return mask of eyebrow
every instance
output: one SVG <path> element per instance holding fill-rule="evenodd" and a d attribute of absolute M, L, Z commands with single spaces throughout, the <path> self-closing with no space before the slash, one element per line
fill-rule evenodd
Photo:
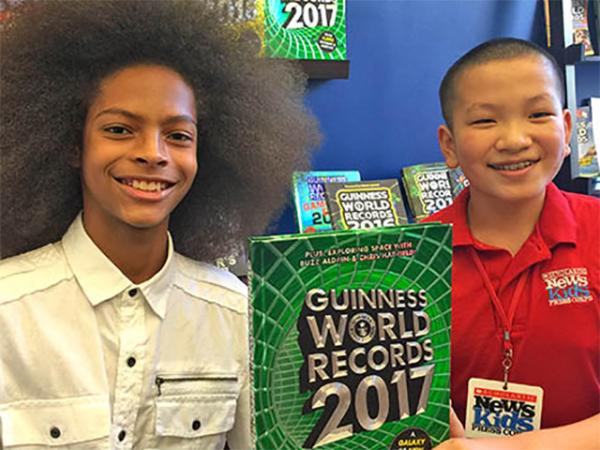
<path fill-rule="evenodd" d="M 491 103 L 475 103 L 467 108 L 467 113 L 471 113 L 472 111 L 481 109 L 486 110 L 494 111 L 502 107 Z M 540 101 L 547 101 L 545 100 L 553 101 L 553 96 L 547 93 L 543 93 L 541 94 L 535 95 L 526 99 L 526 103 L 531 104 Z"/>
<path fill-rule="evenodd" d="M 142 116 L 121 108 L 109 108 L 99 112 L 94 118 L 97 118 L 103 115 L 115 114 L 116 115 L 122 115 L 136 121 L 141 122 L 144 120 Z M 186 121 L 192 123 L 195 127 L 197 124 L 193 117 L 184 113 L 179 115 L 171 116 L 164 120 L 162 124 L 169 124 L 181 121 Z"/>
<path fill-rule="evenodd" d="M 467 108 L 467 113 L 471 112 L 474 110 L 480 109 L 489 110 L 495 110 L 499 108 L 495 105 L 490 103 L 475 103 Z"/>
<path fill-rule="evenodd" d="M 531 103 L 542 100 L 548 100 L 552 101 L 553 99 L 552 95 L 551 95 L 547 93 L 542 93 L 544 94 L 539 94 L 534 96 L 527 99 L 528 102 Z"/>

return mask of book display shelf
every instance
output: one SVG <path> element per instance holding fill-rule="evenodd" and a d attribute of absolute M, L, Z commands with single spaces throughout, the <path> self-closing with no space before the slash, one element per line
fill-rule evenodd
<path fill-rule="evenodd" d="M 571 112 L 575 121 L 576 110 L 580 105 L 580 99 L 584 97 L 581 93 L 582 85 L 591 83 L 594 87 L 591 95 L 600 97 L 600 62 L 599 49 L 595 47 L 596 55 L 586 55 L 583 43 L 574 43 L 573 16 L 573 9 L 575 0 L 545 0 L 546 13 L 547 41 L 549 50 L 555 57 L 564 70 L 564 78 L 566 98 L 566 106 Z M 595 178 L 584 178 L 578 177 L 579 171 L 577 154 L 577 133 L 573 132 L 571 138 L 572 155 L 568 157 L 554 181 L 563 189 L 569 191 L 589 194 L 593 193 Z M 594 25 L 593 20 L 589 20 L 592 33 L 592 40 L 596 46 L 599 40 L 596 35 L 598 31 Z M 594 80 L 589 80 L 590 73 Z M 592 7 L 590 1 L 587 7 Z"/>

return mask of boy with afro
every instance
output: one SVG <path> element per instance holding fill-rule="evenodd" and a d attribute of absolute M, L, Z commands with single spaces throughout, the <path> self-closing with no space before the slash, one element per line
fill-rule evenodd
<path fill-rule="evenodd" d="M 0 286 L 0 417 L 3 448 L 37 448 L 48 446 L 77 449 L 224 449 L 249 449 L 251 442 L 247 299 L 245 286 L 232 275 L 207 263 L 238 250 L 248 235 L 261 233 L 283 206 L 292 170 L 306 169 L 310 150 L 319 142 L 316 122 L 303 106 L 302 78 L 288 65 L 258 57 L 257 40 L 235 37 L 234 30 L 217 10 L 204 1 L 46 0 L 22 2 L 2 25 L 0 188 L 2 192 Z"/>

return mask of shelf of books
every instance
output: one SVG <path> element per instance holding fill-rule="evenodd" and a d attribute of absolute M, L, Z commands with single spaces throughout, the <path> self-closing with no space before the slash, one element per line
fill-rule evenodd
<path fill-rule="evenodd" d="M 600 89 L 596 89 L 592 97 L 582 99 L 578 92 L 581 87 L 581 79 L 578 80 L 577 66 L 587 66 L 598 67 L 592 83 L 600 88 L 600 10 L 600 2 L 589 0 L 544 0 L 546 25 L 547 43 L 550 51 L 564 67 L 565 77 L 566 105 L 572 113 L 574 128 L 571 139 L 571 156 L 567 159 L 556 180 L 561 187 L 574 191 L 597 195 L 600 176 L 596 143 L 600 134 Z"/>
<path fill-rule="evenodd" d="M 295 172 L 292 181 L 296 224 L 300 233 L 311 233 L 334 230 L 367 229 L 416 223 L 451 204 L 453 200 L 469 183 L 460 169 L 448 169 L 444 163 L 438 162 L 404 167 L 399 172 L 399 178 L 372 180 L 361 180 L 360 172 L 351 170 Z"/>

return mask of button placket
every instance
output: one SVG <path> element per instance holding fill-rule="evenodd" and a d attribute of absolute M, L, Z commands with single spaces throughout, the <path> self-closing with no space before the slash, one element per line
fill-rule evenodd
<path fill-rule="evenodd" d="M 113 433 L 116 449 L 131 449 L 133 442 L 133 434 L 141 398 L 143 379 L 143 358 L 145 351 L 144 344 L 147 340 L 145 324 L 144 305 L 139 289 L 132 288 L 122 294 L 119 305 L 120 324 L 119 335 L 120 341 L 113 413 Z"/>

